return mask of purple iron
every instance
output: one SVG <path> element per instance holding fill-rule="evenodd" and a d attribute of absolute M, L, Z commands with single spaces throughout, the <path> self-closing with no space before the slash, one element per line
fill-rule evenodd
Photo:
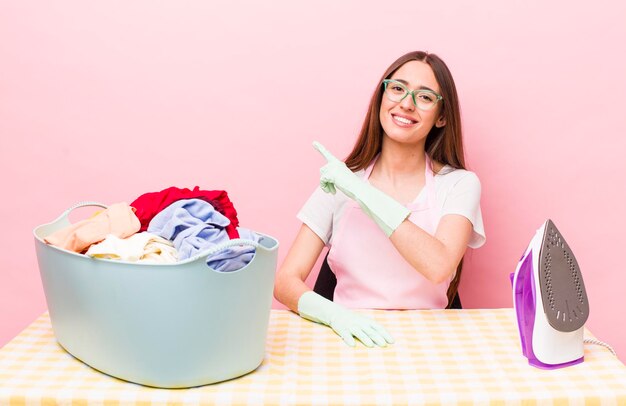
<path fill-rule="evenodd" d="M 523 354 L 528 358 L 529 364 L 539 368 L 548 369 L 560 368 L 580 363 L 584 361 L 583 336 L 584 324 L 589 316 L 589 305 L 581 273 L 577 262 L 569 246 L 552 221 L 548 219 L 537 231 L 511 277 L 513 288 L 513 301 L 518 323 Z"/>

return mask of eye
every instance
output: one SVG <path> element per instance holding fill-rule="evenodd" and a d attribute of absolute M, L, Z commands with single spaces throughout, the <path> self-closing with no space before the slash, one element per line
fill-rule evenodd
<path fill-rule="evenodd" d="M 433 103 L 435 100 L 436 99 L 434 95 L 428 92 L 421 92 L 417 94 L 418 99 L 423 102 L 428 103 Z"/>
<path fill-rule="evenodd" d="M 406 92 L 406 88 L 401 84 L 395 81 L 389 81 L 388 83 L 387 90 L 394 94 L 398 95 L 402 95 Z"/>

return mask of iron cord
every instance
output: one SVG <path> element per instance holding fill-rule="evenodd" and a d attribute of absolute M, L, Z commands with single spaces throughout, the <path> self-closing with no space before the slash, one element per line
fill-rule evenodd
<path fill-rule="evenodd" d="M 613 355 L 617 357 L 617 355 L 613 348 L 608 344 L 599 340 L 595 339 L 591 339 L 587 338 L 588 339 L 584 339 L 584 343 L 593 344 L 603 346 L 609 350 Z"/>

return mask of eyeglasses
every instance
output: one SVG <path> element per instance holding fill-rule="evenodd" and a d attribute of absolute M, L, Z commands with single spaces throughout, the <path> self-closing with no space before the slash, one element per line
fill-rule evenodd
<path fill-rule="evenodd" d="M 442 96 L 431 90 L 417 90 L 411 91 L 402 83 L 396 80 L 390 79 L 385 79 L 383 82 L 385 95 L 390 100 L 394 102 L 400 102 L 406 98 L 410 94 L 415 105 L 418 109 L 426 111 L 432 109 L 438 102 L 443 100 Z"/>

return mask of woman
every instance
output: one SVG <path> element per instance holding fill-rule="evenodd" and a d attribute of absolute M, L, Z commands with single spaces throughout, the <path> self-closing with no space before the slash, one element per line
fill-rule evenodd
<path fill-rule="evenodd" d="M 321 170 L 321 184 L 297 215 L 303 224 L 277 275 L 274 296 L 282 303 L 305 318 L 328 325 L 349 345 L 355 346 L 354 336 L 367 346 L 384 346 L 394 341 L 381 325 L 349 308 L 398 309 L 426 309 L 445 308 L 448 301 L 446 292 L 468 247 L 479 248 L 485 241 L 480 204 L 480 182 L 475 174 L 464 169 L 464 162 L 459 105 L 454 82 L 446 64 L 436 55 L 418 51 L 403 55 L 386 70 L 373 95 L 359 138 L 344 164 L 317 142 L 313 145 L 329 161 Z M 328 261 L 337 279 L 333 302 L 308 289 L 304 282 L 325 245 L 330 247 Z"/>

